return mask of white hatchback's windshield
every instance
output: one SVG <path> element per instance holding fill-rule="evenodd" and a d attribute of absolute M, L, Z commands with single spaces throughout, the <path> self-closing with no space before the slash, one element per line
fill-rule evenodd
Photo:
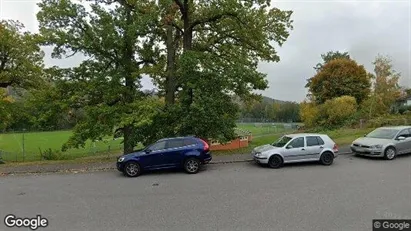
<path fill-rule="evenodd" d="M 282 136 L 284 137 L 279 138 L 277 141 L 272 144 L 272 146 L 279 147 L 283 147 L 293 138 L 286 136 Z"/>
<path fill-rule="evenodd" d="M 366 135 L 366 137 L 371 138 L 388 139 L 393 139 L 398 132 L 398 130 L 394 129 L 383 128 L 379 128 Z"/>

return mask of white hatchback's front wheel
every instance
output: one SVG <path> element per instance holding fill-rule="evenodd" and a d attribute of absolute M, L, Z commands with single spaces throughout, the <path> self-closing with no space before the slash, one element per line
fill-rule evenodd
<path fill-rule="evenodd" d="M 385 151 L 384 157 L 386 158 L 384 159 L 391 160 L 395 159 L 396 155 L 396 150 L 392 147 L 388 147 Z"/>

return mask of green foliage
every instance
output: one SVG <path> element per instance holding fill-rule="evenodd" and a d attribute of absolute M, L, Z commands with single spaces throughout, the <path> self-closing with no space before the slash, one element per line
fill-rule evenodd
<path fill-rule="evenodd" d="M 398 112 L 401 114 L 405 114 L 409 112 L 411 112 L 411 105 L 407 106 L 402 106 L 398 108 Z"/>
<path fill-rule="evenodd" d="M 323 59 L 323 63 L 318 63 L 314 68 L 317 72 L 321 71 L 324 65 L 333 60 L 340 59 L 351 59 L 349 54 L 348 53 L 348 52 L 330 51 L 325 54 L 321 54 L 321 58 Z"/>
<path fill-rule="evenodd" d="M 329 129 L 338 127 L 347 124 L 352 117 L 356 115 L 357 109 L 357 104 L 355 98 L 350 96 L 342 96 L 328 100 L 323 104 L 318 105 L 314 103 L 310 102 L 303 102 L 300 107 L 301 107 L 300 114 L 305 126 L 309 128 L 315 127 L 315 126 Z"/>
<path fill-rule="evenodd" d="M 378 55 L 373 63 L 374 64 L 375 78 L 373 93 L 375 96 L 381 98 L 381 102 L 384 106 L 387 112 L 389 112 L 394 103 L 400 98 L 401 94 L 401 90 L 398 83 L 400 76 L 400 74 L 395 71 L 392 66 L 392 61 L 389 57 L 385 56 Z"/>
<path fill-rule="evenodd" d="M 43 160 L 68 160 L 69 158 L 69 156 L 64 154 L 58 150 L 47 149 L 41 153 L 41 156 Z"/>
<path fill-rule="evenodd" d="M 186 5 L 179 1 L 175 0 L 173 4 L 166 1 L 161 1 L 160 8 L 163 25 L 160 25 L 160 42 L 166 43 L 167 64 L 164 71 L 151 73 L 161 91 L 165 96 L 167 107 L 159 121 L 163 121 L 167 118 L 168 123 L 163 124 L 163 134 L 191 134 L 203 137 L 216 139 L 220 141 L 231 139 L 234 133 L 234 121 L 237 117 L 238 107 L 230 101 L 234 94 L 242 99 L 255 98 L 254 90 L 263 90 L 267 88 L 266 75 L 257 70 L 258 61 L 279 61 L 274 44 L 283 45 L 289 34 L 287 30 L 291 29 L 290 11 L 282 11 L 276 8 L 270 8 L 268 1 L 241 2 L 236 0 L 222 1 L 186 1 Z"/>
<path fill-rule="evenodd" d="M 370 79 L 366 71 L 362 65 L 358 65 L 355 61 L 347 59 L 335 59 L 337 60 L 332 60 L 324 65 L 320 72 L 310 79 L 309 90 L 317 104 L 322 104 L 328 100 L 345 95 L 354 97 L 359 104 L 368 97 L 370 92 Z"/>
<path fill-rule="evenodd" d="M 321 119 L 320 123 L 328 127 L 334 127 L 343 125 L 352 115 L 354 115 L 357 110 L 357 106 L 356 99 L 350 96 L 341 96 L 327 101 L 320 107 L 321 115 Z"/>
<path fill-rule="evenodd" d="M 39 37 L 28 32 L 23 31 L 24 27 L 21 23 L 9 20 L 10 21 L 0 20 L 0 27 L 0 88 L 10 87 L 28 89 L 37 87 L 42 83 L 43 67 L 43 57 L 44 55 L 39 46 Z"/>
<path fill-rule="evenodd" d="M 74 130 L 74 134 L 63 148 L 84 146 L 88 139 L 98 140 L 107 135 L 114 135 L 115 132 L 120 133 L 124 136 L 124 152 L 129 153 L 138 142 L 137 129 L 150 123 L 152 115 L 156 112 L 159 103 L 140 92 L 140 83 L 141 75 L 150 71 L 159 56 L 159 48 L 154 42 L 154 34 L 158 20 L 154 3 L 150 1 L 97 1 L 90 4 L 90 10 L 81 4 L 66 0 L 62 1 L 44 0 L 38 4 L 41 10 L 37 15 L 45 45 L 54 45 L 53 56 L 59 58 L 79 53 L 85 54 L 88 58 L 77 67 L 60 71 L 54 80 L 59 82 L 56 86 L 60 92 L 57 96 L 67 96 L 59 99 L 62 105 L 56 105 L 56 108 L 73 109 L 81 109 L 85 114 L 83 119 L 79 120 Z M 140 41 L 144 38 L 144 42 Z"/>
<path fill-rule="evenodd" d="M 59 74 L 58 96 L 67 96 L 65 101 L 60 97 L 62 104 L 46 110 L 53 111 L 57 108 L 68 110 L 75 108 L 84 111 L 84 119 L 79 120 L 74 135 L 64 148 L 82 146 L 87 139 L 99 139 L 103 136 L 115 133 L 125 137 L 125 152 L 129 152 L 138 141 L 149 142 L 156 137 L 190 134 L 224 140 L 231 139 L 233 135 L 234 122 L 238 114 L 238 107 L 230 100 L 233 93 L 243 98 L 250 98 L 254 96 L 253 90 L 264 90 L 267 86 L 266 75 L 257 71 L 258 61 L 279 61 L 273 42 L 282 45 L 289 35 L 288 31 L 291 27 L 290 12 L 268 7 L 268 1 L 240 2 L 236 0 L 222 1 L 187 1 L 187 5 L 179 1 L 98 1 L 90 4 L 90 9 L 68 0 L 60 1 L 44 0 L 39 4 L 41 11 L 37 14 L 45 45 L 54 45 L 53 57 L 61 57 L 81 53 L 90 58 L 77 67 Z M 165 96 L 166 107 L 141 93 L 139 81 L 143 73 L 151 76 L 160 89 L 161 97 Z M 163 51 L 161 44 L 167 45 Z M 53 113 L 46 118 L 52 118 Z"/>
<path fill-rule="evenodd" d="M 249 104 L 242 105 L 240 108 L 242 118 L 248 118 L 265 119 L 270 121 L 285 122 L 300 122 L 299 108 L 299 104 L 294 102 L 272 102 L 261 100 L 254 100 L 249 102 Z"/>
<path fill-rule="evenodd" d="M 317 125 L 318 118 L 320 114 L 320 110 L 319 109 L 315 103 L 305 101 L 300 104 L 300 113 L 299 111 L 300 117 L 305 126 L 306 127 L 311 128 Z"/>
<path fill-rule="evenodd" d="M 384 116 L 378 116 L 366 121 L 366 126 L 370 128 L 373 128 L 385 126 L 396 126 L 409 125 L 409 124 L 411 120 L 411 116 L 409 115 L 386 115 Z"/>
<path fill-rule="evenodd" d="M 401 90 L 398 84 L 400 74 L 396 72 L 393 68 L 391 63 L 391 59 L 386 56 L 378 55 L 373 63 L 374 65 L 374 70 L 375 74 L 368 74 L 374 81 L 373 88 L 370 97 L 362 102 L 360 107 L 362 112 L 363 118 L 368 119 L 375 117 L 375 115 L 384 115 L 388 114 L 393 111 L 396 106 L 396 101 L 400 98 L 401 94 Z"/>

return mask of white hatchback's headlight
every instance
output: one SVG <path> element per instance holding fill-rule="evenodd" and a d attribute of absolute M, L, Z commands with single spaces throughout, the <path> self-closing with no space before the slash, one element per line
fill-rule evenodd
<path fill-rule="evenodd" d="M 118 162 L 120 162 L 124 161 L 125 158 L 124 157 L 120 157 L 118 160 Z"/>
<path fill-rule="evenodd" d="M 254 155 L 257 157 L 265 157 L 267 156 L 259 152 L 258 152 Z"/>
<path fill-rule="evenodd" d="M 380 145 L 374 145 L 372 146 L 371 147 L 371 148 L 376 149 L 380 149 L 384 146 Z"/>

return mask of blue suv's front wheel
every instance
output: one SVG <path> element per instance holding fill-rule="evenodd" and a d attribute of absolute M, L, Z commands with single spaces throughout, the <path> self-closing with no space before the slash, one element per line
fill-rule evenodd
<path fill-rule="evenodd" d="M 141 173 L 141 169 L 139 164 L 135 161 L 129 161 L 125 164 L 123 172 L 124 174 L 125 175 L 129 177 L 136 177 L 140 175 Z"/>

